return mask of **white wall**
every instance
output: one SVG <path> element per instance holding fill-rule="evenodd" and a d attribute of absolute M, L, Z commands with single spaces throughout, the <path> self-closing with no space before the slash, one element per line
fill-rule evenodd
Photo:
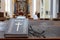
<path fill-rule="evenodd" d="M 1 7 L 0 12 L 4 12 L 5 10 L 5 0 L 1 0 Z"/>

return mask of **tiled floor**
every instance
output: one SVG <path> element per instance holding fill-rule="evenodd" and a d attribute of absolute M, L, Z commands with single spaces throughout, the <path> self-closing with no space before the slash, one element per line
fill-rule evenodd
<path fill-rule="evenodd" d="M 60 21 L 56 21 L 44 20 L 40 20 L 36 21 L 32 20 L 29 20 L 29 23 L 35 31 L 42 32 L 44 30 L 45 31 L 44 36 L 45 34 L 46 38 L 51 37 L 60 37 Z M 3 34 L 4 36 L 4 34 L 5 33 L 0 31 L 0 38 L 4 38 Z M 9 21 L 4 21 L 6 23 Z"/>

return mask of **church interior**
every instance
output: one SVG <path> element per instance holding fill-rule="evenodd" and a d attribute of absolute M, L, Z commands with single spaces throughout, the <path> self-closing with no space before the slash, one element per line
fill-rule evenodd
<path fill-rule="evenodd" d="M 46 38 L 59 38 L 60 36 L 60 31 L 59 33 L 60 29 L 60 0 L 0 0 L 0 38 L 26 38 L 33 39 Z"/>

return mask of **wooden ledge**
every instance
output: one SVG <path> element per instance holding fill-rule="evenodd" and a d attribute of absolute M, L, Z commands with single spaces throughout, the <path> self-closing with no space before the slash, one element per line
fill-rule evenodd
<path fill-rule="evenodd" d="M 60 19 L 56 18 L 54 18 L 53 21 L 60 21 Z"/>

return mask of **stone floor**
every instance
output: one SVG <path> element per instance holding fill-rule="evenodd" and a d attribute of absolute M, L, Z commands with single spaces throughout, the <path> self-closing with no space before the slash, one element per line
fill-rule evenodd
<path fill-rule="evenodd" d="M 56 37 L 60 37 L 60 21 L 56 21 L 46 20 L 29 20 L 29 24 L 31 25 L 34 30 L 40 32 L 45 31 L 44 36 L 45 34 L 46 38 Z M 4 38 L 3 34 L 4 36 L 4 32 L 2 31 L 0 31 L 0 38 Z M 4 21 L 6 23 L 9 21 Z M 0 23 L 1 23 L 1 22 L 0 21 Z"/>
<path fill-rule="evenodd" d="M 44 20 L 32 21 L 34 20 L 30 21 L 31 26 L 32 24 L 33 29 L 39 32 L 43 31 L 44 29 L 45 33 L 43 34 L 47 37 L 46 38 L 50 37 L 48 38 L 55 37 L 60 37 L 60 31 L 59 33 L 60 29 L 60 21 L 56 21 Z"/>

